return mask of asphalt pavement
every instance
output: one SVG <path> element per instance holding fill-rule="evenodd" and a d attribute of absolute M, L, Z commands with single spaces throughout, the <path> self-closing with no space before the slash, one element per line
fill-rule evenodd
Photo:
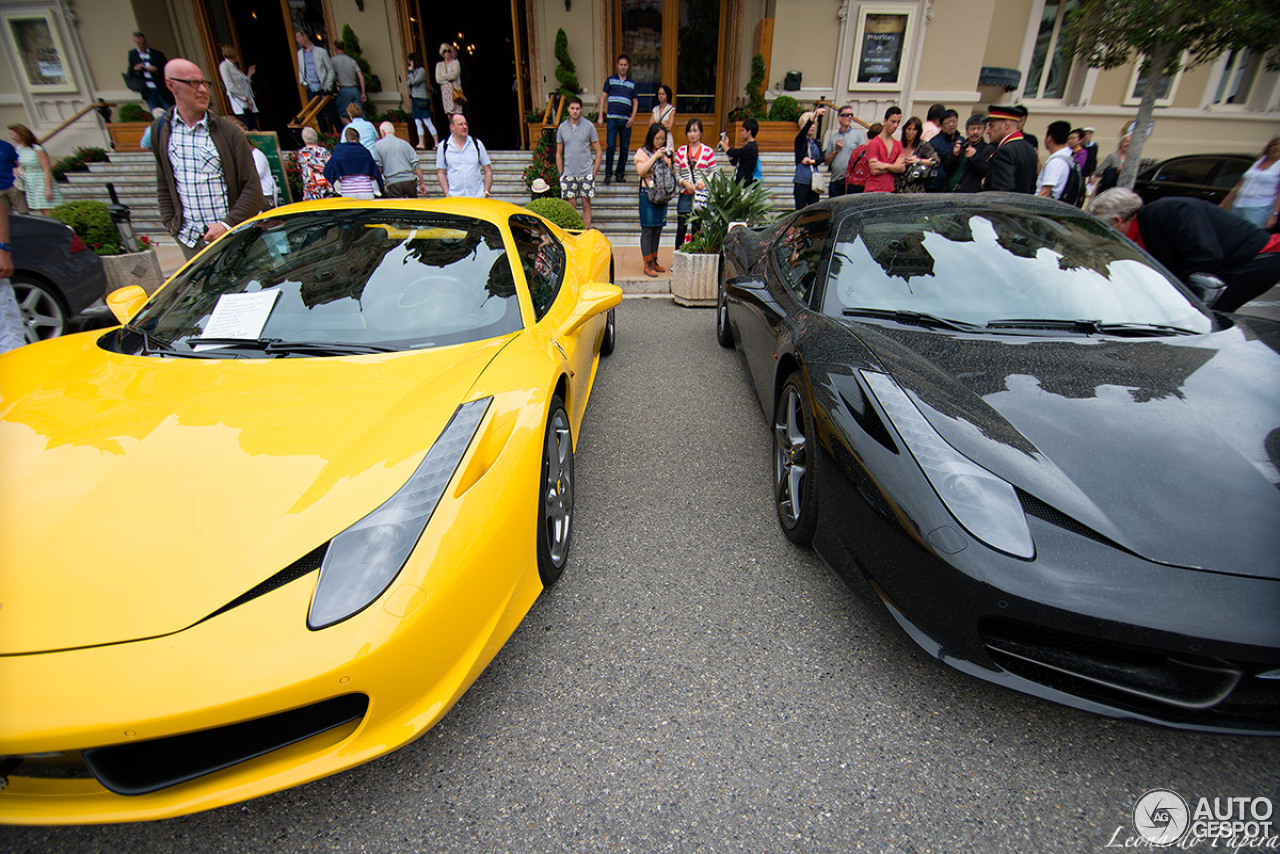
<path fill-rule="evenodd" d="M 777 526 L 770 497 L 768 428 L 736 355 L 714 343 L 712 311 L 676 307 L 665 299 L 627 299 L 618 310 L 618 350 L 602 363 L 578 447 L 578 513 L 569 567 L 558 585 L 542 596 L 505 648 L 449 715 L 418 742 L 365 766 L 292 790 L 198 815 L 144 824 L 74 828 L 0 828 L 0 852 L 433 852 L 1102 852 L 1132 836 L 1134 803 L 1149 790 L 1168 787 L 1185 798 L 1280 796 L 1280 740 L 1192 734 L 1110 720 L 1028 698 L 965 676 L 921 654 L 875 604 L 849 589 L 813 553 L 791 546 Z"/>

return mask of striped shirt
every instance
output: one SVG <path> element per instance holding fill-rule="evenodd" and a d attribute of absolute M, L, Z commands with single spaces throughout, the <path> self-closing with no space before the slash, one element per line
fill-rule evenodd
<path fill-rule="evenodd" d="M 611 76 L 605 80 L 604 91 L 608 101 L 606 116 L 610 118 L 621 118 L 626 119 L 631 117 L 635 98 L 636 87 L 634 82 L 630 79 L 624 80 L 616 76 Z"/>
<path fill-rule="evenodd" d="M 173 110 L 168 155 L 182 208 L 182 225 L 175 238 L 190 248 L 198 248 L 209 225 L 225 221 L 229 210 L 226 185 L 219 152 L 210 135 L 207 112 L 194 126 L 187 125 L 177 110 Z"/>
<path fill-rule="evenodd" d="M 704 144 L 691 160 L 689 156 L 691 147 L 687 145 L 680 146 L 676 151 L 675 166 L 677 180 L 681 182 L 688 181 L 696 186 L 700 179 L 703 183 L 703 189 L 695 189 L 694 198 L 694 208 L 704 207 L 707 203 L 709 191 L 709 178 L 716 165 L 715 149 Z"/>

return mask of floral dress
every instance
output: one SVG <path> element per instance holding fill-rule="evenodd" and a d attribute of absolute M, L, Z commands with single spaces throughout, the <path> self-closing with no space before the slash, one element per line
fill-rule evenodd
<path fill-rule="evenodd" d="M 435 71 L 436 82 L 440 85 L 442 105 L 445 114 L 449 115 L 462 112 L 461 105 L 454 102 L 454 85 L 460 85 L 460 79 L 461 73 L 459 60 L 443 61 L 437 63 Z"/>
<path fill-rule="evenodd" d="M 301 172 L 303 187 L 303 201 L 332 197 L 334 193 L 330 184 L 324 176 L 324 169 L 330 158 L 330 152 L 321 145 L 307 145 L 298 151 L 297 157 Z"/>

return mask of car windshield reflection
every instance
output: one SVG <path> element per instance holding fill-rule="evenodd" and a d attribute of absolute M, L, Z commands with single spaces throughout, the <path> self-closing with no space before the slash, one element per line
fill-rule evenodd
<path fill-rule="evenodd" d="M 185 271 L 150 302 L 108 346 L 125 352 L 169 355 L 259 357 L 341 355 L 443 346 L 502 336 L 522 327 L 513 274 L 498 226 L 481 220 L 437 213 L 376 209 L 349 211 L 318 211 L 257 221 L 237 230 Z"/>
<path fill-rule="evenodd" d="M 834 317 L 886 317 L 886 313 L 909 312 L 948 320 L 955 325 L 1010 330 L 1018 326 L 1063 332 L 1118 332 L 1140 326 L 1146 334 L 1208 332 L 1213 324 L 1166 276 L 1105 224 L 1087 217 L 993 213 L 923 214 L 917 211 L 876 210 L 873 217 L 852 217 L 844 221 L 832 257 L 830 280 L 823 299 L 823 312 Z"/>

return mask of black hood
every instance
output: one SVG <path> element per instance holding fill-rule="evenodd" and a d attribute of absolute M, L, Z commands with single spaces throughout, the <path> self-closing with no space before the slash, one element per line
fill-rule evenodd
<path fill-rule="evenodd" d="M 958 450 L 1011 483 L 1139 555 L 1161 563 L 1271 579 L 1280 578 L 1280 335 L 1280 325 L 1237 318 L 1237 325 L 1205 335 L 1146 339 L 1072 337 L 1050 338 L 952 335 L 859 323 L 848 325 L 922 408 L 929 421 Z"/>

